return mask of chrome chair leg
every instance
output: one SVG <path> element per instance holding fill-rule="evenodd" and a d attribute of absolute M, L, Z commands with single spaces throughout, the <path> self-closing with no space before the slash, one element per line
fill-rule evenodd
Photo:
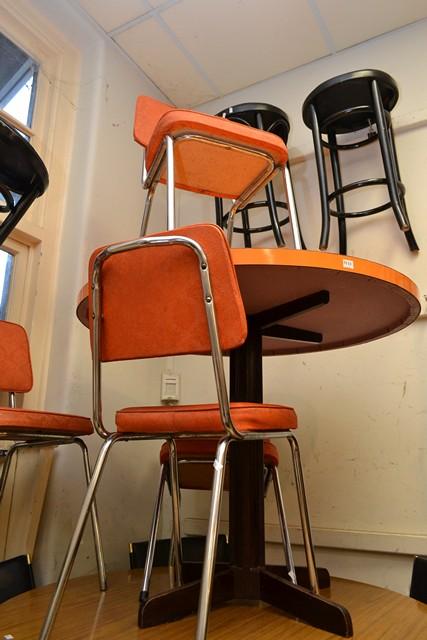
<path fill-rule="evenodd" d="M 107 591 L 107 581 L 104 557 L 100 532 L 99 521 L 97 510 L 96 502 L 94 499 L 91 506 L 91 517 L 94 542 L 97 563 L 100 591 Z M 79 445 L 82 451 L 85 473 L 87 487 L 89 487 L 92 473 L 91 472 L 88 450 L 86 444 L 80 438 L 76 438 L 75 443 Z"/>
<path fill-rule="evenodd" d="M 238 208 L 238 201 L 235 199 L 232 200 L 232 205 L 228 215 L 228 219 L 226 231 L 226 235 L 228 243 L 231 247 L 233 233 L 234 223 L 234 218 L 237 212 Z"/>
<path fill-rule="evenodd" d="M 288 570 L 288 574 L 294 584 L 297 584 L 295 569 L 295 565 L 293 557 L 293 553 L 290 541 L 290 537 L 284 504 L 277 467 L 273 467 L 271 470 L 273 483 L 280 526 L 282 539 L 285 555 L 285 559 Z"/>
<path fill-rule="evenodd" d="M 299 250 L 303 249 L 296 206 L 288 164 L 286 164 L 284 168 L 284 182 L 286 199 L 288 204 L 289 218 L 295 249 Z"/>
<path fill-rule="evenodd" d="M 150 534 L 145 563 L 143 579 L 140 594 L 140 602 L 143 603 L 148 599 L 150 583 L 153 565 L 158 528 L 163 497 L 166 478 L 166 470 L 165 465 L 162 465 L 160 475 L 159 486 L 152 519 Z"/>
<path fill-rule="evenodd" d="M 166 136 L 167 160 L 167 231 L 172 230 L 176 228 L 175 211 L 175 194 L 174 171 L 174 147 L 173 149 L 174 142 L 172 136 Z"/>
<path fill-rule="evenodd" d="M 0 503 L 3 497 L 10 469 L 13 456 L 17 449 L 22 448 L 23 444 L 21 443 L 14 443 L 8 450 L 4 458 L 1 476 L 0 477 Z"/>
<path fill-rule="evenodd" d="M 82 507 L 67 551 L 54 594 L 51 601 L 39 636 L 39 640 L 47 640 L 50 636 L 61 602 L 69 576 L 71 572 L 81 539 L 85 525 L 105 463 L 112 446 L 118 439 L 117 434 L 114 434 L 105 440 L 100 450 Z"/>
<path fill-rule="evenodd" d="M 176 586 L 182 586 L 182 542 L 180 516 L 179 480 L 178 459 L 176 444 L 174 440 L 169 440 L 170 462 L 169 461 L 170 475 L 170 481 L 172 508 L 173 528 L 173 534 L 171 543 L 173 544 L 173 562 L 175 581 Z"/>
<path fill-rule="evenodd" d="M 291 448 L 294 471 L 300 514 L 305 551 L 308 571 L 311 588 L 314 594 L 319 594 L 319 590 L 315 560 L 314 549 L 312 539 L 311 528 L 305 491 L 301 461 L 300 456 L 299 445 L 294 435 L 287 438 Z"/>
<path fill-rule="evenodd" d="M 205 549 L 204 560 L 199 602 L 197 621 L 196 640 L 205 640 L 207 633 L 209 611 L 212 593 L 212 583 L 215 565 L 221 503 L 226 467 L 226 458 L 230 439 L 226 438 L 219 441 L 214 465 L 214 473 L 209 521 Z"/>

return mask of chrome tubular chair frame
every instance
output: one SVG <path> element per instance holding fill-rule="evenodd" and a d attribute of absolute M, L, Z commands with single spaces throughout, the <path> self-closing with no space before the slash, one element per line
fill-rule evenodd
<path fill-rule="evenodd" d="M 267 153 L 232 143 L 223 141 L 212 137 L 207 137 L 196 134 L 183 134 L 175 137 L 166 136 L 148 172 L 145 167 L 145 155 L 143 167 L 143 187 L 148 190 L 143 215 L 140 233 L 141 237 L 146 234 L 154 192 L 166 161 L 167 167 L 167 229 L 172 231 L 175 227 L 174 172 L 174 143 L 183 140 L 199 140 L 207 144 L 215 145 L 238 150 L 249 155 L 262 157 L 268 163 L 267 167 L 245 190 L 239 197 L 234 200 L 228 216 L 227 231 L 227 239 L 231 246 L 235 214 L 240 209 L 244 208 L 258 189 L 273 179 L 280 168 Z M 299 228 L 296 205 L 294 200 L 289 169 L 287 163 L 283 169 L 284 186 L 287 200 L 289 204 L 289 213 L 294 244 L 296 249 L 302 249 L 302 242 Z"/>
<path fill-rule="evenodd" d="M 89 487 L 91 476 L 91 471 L 87 447 L 84 441 L 79 437 L 55 436 L 38 435 L 33 433 L 14 432 L 12 436 L 19 441 L 13 443 L 9 448 L 6 453 L 0 478 L 0 503 L 3 497 L 12 461 L 14 454 L 23 449 L 53 447 L 64 445 L 75 444 L 79 446 L 82 453 L 86 483 Z M 94 500 L 91 506 L 91 517 L 96 559 L 97 563 L 99 584 L 101 592 L 107 590 L 107 580 L 100 533 L 99 523 L 96 504 Z M 0 433 L 0 438 L 11 439 L 11 435 L 6 433 Z"/>
<path fill-rule="evenodd" d="M 214 474 L 211 505 L 200 594 L 196 640 L 205 640 L 207 632 L 207 623 L 212 591 L 212 578 L 214 569 L 219 519 L 227 449 L 231 440 L 252 439 L 264 440 L 269 438 L 284 437 L 296 445 L 290 445 L 297 451 L 296 440 L 289 431 L 240 433 L 233 423 L 229 404 L 223 360 L 219 339 L 207 257 L 199 243 L 185 236 L 173 235 L 146 237 L 110 246 L 100 252 L 95 260 L 91 285 L 93 309 L 93 421 L 95 429 L 105 441 L 101 447 L 75 529 L 68 547 L 55 592 L 51 602 L 38 640 L 47 640 L 50 635 L 77 552 L 87 518 L 109 453 L 113 445 L 119 441 L 163 439 L 168 441 L 170 448 L 173 516 L 175 535 L 175 560 L 180 566 L 181 562 L 178 480 L 178 467 L 175 441 L 165 433 L 144 435 L 139 434 L 110 432 L 104 426 L 102 417 L 100 340 L 101 336 L 101 293 L 100 284 L 102 263 L 112 255 L 145 247 L 179 245 L 190 248 L 197 256 L 211 348 L 211 352 L 221 421 L 224 428 L 224 437 L 219 440 L 214 466 Z M 305 502 L 299 456 L 294 451 L 293 462 L 298 468 L 298 476 L 302 481 L 296 484 L 305 507 L 304 512 L 308 514 Z M 196 437 L 218 438 L 218 432 L 201 434 Z M 194 432 L 181 432 L 178 437 L 195 438 Z M 315 577 L 316 572 L 313 558 L 311 571 Z M 309 530 L 308 518 L 305 527 Z"/>

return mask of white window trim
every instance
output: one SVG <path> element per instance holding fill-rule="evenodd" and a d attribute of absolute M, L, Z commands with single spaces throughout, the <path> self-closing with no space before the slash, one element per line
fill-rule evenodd
<path fill-rule="evenodd" d="M 3 0 L 0 9 L 0 21 L 3 33 L 40 63 L 36 102 L 32 127 L 34 133 L 31 142 L 46 164 L 49 174 L 49 186 L 45 194 L 34 203 L 11 236 L 11 240 L 21 242 L 29 247 L 28 266 L 25 282 L 22 307 L 16 320 L 25 325 L 30 335 L 34 375 L 34 388 L 25 398 L 24 404 L 40 408 L 44 407 L 54 319 L 54 301 L 58 284 L 57 279 L 59 255 L 71 154 L 80 64 L 79 53 L 45 20 L 26 2 Z"/>

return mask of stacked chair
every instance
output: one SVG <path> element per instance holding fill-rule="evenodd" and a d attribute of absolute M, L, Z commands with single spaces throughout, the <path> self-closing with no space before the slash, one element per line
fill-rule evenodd
<path fill-rule="evenodd" d="M 221 118 L 175 108 L 143 95 L 137 102 L 134 136 L 145 149 L 143 183 L 147 193 L 140 238 L 95 249 L 91 257 L 89 267 L 89 322 L 93 367 L 93 425 L 103 441 L 75 530 L 71 539 L 59 580 L 39 638 L 45 640 L 49 638 L 72 567 L 86 521 L 111 449 L 118 441 L 165 440 L 168 448 L 162 452 L 168 466 L 172 501 L 173 543 L 176 586 L 183 585 L 178 464 L 188 455 L 189 447 L 196 447 L 196 455 L 205 450 L 214 461 L 211 506 L 199 602 L 196 638 L 202 640 L 206 638 L 212 591 L 221 498 L 226 475 L 227 448 L 235 441 L 265 441 L 279 436 L 287 439 L 291 447 L 312 589 L 317 594 L 318 588 L 298 445 L 293 433 L 298 423 L 292 407 L 254 402 L 229 402 L 222 357 L 245 343 L 248 329 L 245 312 L 229 247 L 235 213 L 278 172 L 285 174 L 287 151 L 283 140 L 274 134 Z M 103 422 L 102 364 L 109 362 L 164 357 L 177 355 L 206 355 L 211 357 L 217 402 L 212 404 L 165 406 L 137 406 L 120 408 L 117 412 L 113 430 Z M 218 225 L 201 224 L 175 229 L 174 187 L 212 196 L 233 200 L 227 227 L 227 239 Z M 146 233 L 152 201 L 158 181 L 167 183 L 167 231 L 149 237 Z M 139 615 L 139 626 L 147 626 L 145 615 L 149 583 L 142 585 Z M 302 248 L 298 224 L 290 215 L 295 247 Z M 284 533 L 285 543 L 290 551 L 289 536 Z M 291 580 L 295 581 L 293 570 L 289 568 Z M 152 530 L 157 526 L 155 512 Z M 324 599 L 313 595 L 316 602 Z M 276 460 L 270 467 L 277 468 Z"/>
<path fill-rule="evenodd" d="M 141 236 L 146 234 L 152 201 L 158 182 L 167 182 L 167 230 L 175 228 L 174 187 L 219 198 L 232 199 L 232 206 L 227 218 L 227 235 L 230 245 L 232 239 L 234 218 L 238 210 L 242 210 L 258 190 L 269 183 L 278 172 L 282 173 L 288 202 L 293 201 L 289 171 L 287 165 L 287 151 L 284 141 L 277 135 L 227 119 L 187 110 L 177 109 L 146 96 L 140 96 L 137 102 L 134 131 L 134 139 L 144 147 L 143 187 L 148 189 L 141 229 Z M 302 249 L 302 244 L 296 210 L 293 205 L 289 210 L 291 226 L 295 248 Z"/>

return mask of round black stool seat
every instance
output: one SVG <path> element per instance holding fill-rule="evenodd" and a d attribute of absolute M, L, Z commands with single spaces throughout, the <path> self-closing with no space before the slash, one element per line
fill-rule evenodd
<path fill-rule="evenodd" d="M 265 187 L 266 199 L 249 203 L 240 211 L 242 218 L 242 227 L 234 226 L 233 231 L 244 235 L 244 241 L 245 247 L 252 247 L 251 234 L 263 232 L 272 231 L 276 242 L 278 246 L 284 246 L 285 242 L 280 228 L 290 221 L 288 216 L 280 220 L 277 209 L 289 209 L 289 203 L 276 200 L 272 183 L 271 182 Z M 236 122 L 264 130 L 277 135 L 287 144 L 290 128 L 289 118 L 285 112 L 278 107 L 265 103 L 251 102 L 235 105 L 221 111 L 216 115 Z M 250 209 L 268 208 L 270 223 L 262 226 L 251 227 L 249 213 Z M 228 214 L 223 212 L 223 201 L 219 198 L 215 198 L 216 216 L 217 224 L 223 227 L 227 224 Z M 292 186 L 289 172 L 288 192 Z M 292 203 L 294 201 L 292 192 Z M 289 164 L 287 170 L 289 171 Z"/>
<path fill-rule="evenodd" d="M 347 253 L 346 219 L 368 216 L 391 208 L 401 229 L 405 234 L 410 250 L 419 250 L 410 225 L 404 198 L 405 188 L 400 177 L 390 113 L 396 104 L 399 96 L 397 84 L 391 76 L 383 71 L 368 69 L 343 74 L 323 82 L 308 95 L 304 102 L 302 112 L 304 122 L 312 130 L 322 207 L 322 229 L 320 243 L 320 249 L 326 249 L 328 245 L 330 222 L 330 215 L 338 218 L 340 253 Z M 385 177 L 360 180 L 346 185 L 342 185 L 339 151 L 354 149 L 370 144 L 376 140 L 380 143 Z M 361 187 L 367 187 L 374 185 L 386 185 L 390 200 L 379 206 L 355 212 L 345 211 L 344 194 Z M 329 192 L 323 148 L 329 148 L 334 187 L 334 191 Z M 343 141 L 336 137 L 363 131 L 358 140 Z M 335 201 L 336 209 L 331 208 L 331 201 Z"/>
<path fill-rule="evenodd" d="M 0 213 L 6 213 L 7 217 L 0 225 L 0 244 L 3 243 L 35 199 L 43 194 L 49 184 L 48 172 L 42 160 L 28 141 L 4 120 L 0 118 Z"/>

